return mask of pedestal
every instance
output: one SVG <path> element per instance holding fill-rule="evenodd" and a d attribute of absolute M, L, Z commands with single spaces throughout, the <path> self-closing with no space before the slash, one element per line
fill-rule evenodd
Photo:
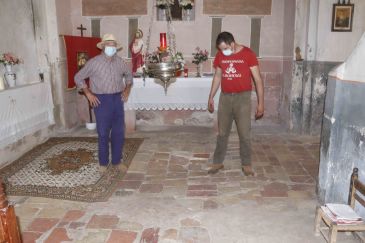
<path fill-rule="evenodd" d="M 136 130 L 136 114 L 135 110 L 125 110 L 125 131 L 127 134 L 132 133 Z"/>

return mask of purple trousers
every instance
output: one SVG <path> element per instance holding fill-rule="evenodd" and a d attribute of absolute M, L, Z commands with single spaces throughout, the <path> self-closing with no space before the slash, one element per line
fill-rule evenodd
<path fill-rule="evenodd" d="M 94 111 L 96 119 L 98 138 L 98 153 L 99 161 L 100 165 L 105 166 L 109 165 L 109 141 L 111 142 L 112 164 L 115 165 L 119 164 L 121 162 L 123 149 L 125 132 L 124 129 L 124 104 L 121 98 L 121 93 L 114 94 L 96 94 L 96 95 L 100 102 L 98 106 L 94 108 Z"/>

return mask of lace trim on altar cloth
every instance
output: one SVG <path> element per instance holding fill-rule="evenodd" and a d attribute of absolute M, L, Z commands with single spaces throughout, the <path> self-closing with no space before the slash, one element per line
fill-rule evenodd
<path fill-rule="evenodd" d="M 163 110 L 207 110 L 207 103 L 198 103 L 192 104 L 174 103 L 160 104 L 142 103 L 136 103 L 130 104 L 126 103 L 125 106 L 125 110 L 154 110 L 154 111 L 158 110 L 162 111 Z"/>

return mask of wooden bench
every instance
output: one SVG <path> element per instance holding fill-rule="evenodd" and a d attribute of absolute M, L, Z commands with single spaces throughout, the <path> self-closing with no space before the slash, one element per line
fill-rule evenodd
<path fill-rule="evenodd" d="M 340 231 L 347 232 L 351 232 L 355 234 L 365 243 L 365 238 L 356 232 L 365 231 L 365 223 L 347 225 L 345 224 L 338 224 L 331 219 L 323 210 L 321 207 L 317 207 L 316 213 L 315 224 L 315 231 L 316 235 L 320 235 L 320 233 L 323 235 L 327 242 L 331 243 L 335 243 L 337 238 L 337 232 Z M 356 200 L 360 204 L 365 207 L 365 200 L 359 195 L 365 196 L 365 185 L 360 182 L 358 178 L 358 168 L 354 168 L 351 178 L 349 194 L 348 201 L 348 205 L 350 205 L 352 209 L 354 209 Z M 325 226 L 321 227 L 322 220 L 325 224 Z M 329 230 L 328 236 L 326 233 L 326 231 Z"/>
<path fill-rule="evenodd" d="M 21 238 L 16 216 L 15 214 L 13 205 L 9 205 L 4 190 L 4 186 L 1 180 L 0 181 L 0 243 L 22 243 Z"/>

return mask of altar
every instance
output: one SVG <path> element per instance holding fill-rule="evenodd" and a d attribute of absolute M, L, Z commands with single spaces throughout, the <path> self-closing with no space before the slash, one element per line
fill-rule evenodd
<path fill-rule="evenodd" d="M 134 78 L 134 83 L 127 103 L 125 103 L 126 121 L 127 130 L 131 131 L 135 130 L 136 120 L 136 111 L 207 111 L 208 98 L 210 91 L 213 76 L 208 77 L 203 77 L 199 78 L 195 77 L 187 77 L 189 78 L 179 77 L 171 80 L 166 93 L 165 93 L 163 85 L 160 80 L 152 78 L 146 78 L 144 81 L 143 78 Z M 215 96 L 215 109 L 218 109 L 218 104 L 220 89 Z"/>
<path fill-rule="evenodd" d="M 199 78 L 179 78 L 173 79 L 168 87 L 167 93 L 165 94 L 163 86 L 160 80 L 152 78 L 146 78 L 145 81 L 141 78 L 134 78 L 134 83 L 128 101 L 125 105 L 125 110 L 207 110 L 207 103 L 213 77 L 203 77 Z M 219 90 L 215 97 L 215 102 L 218 103 Z"/>

